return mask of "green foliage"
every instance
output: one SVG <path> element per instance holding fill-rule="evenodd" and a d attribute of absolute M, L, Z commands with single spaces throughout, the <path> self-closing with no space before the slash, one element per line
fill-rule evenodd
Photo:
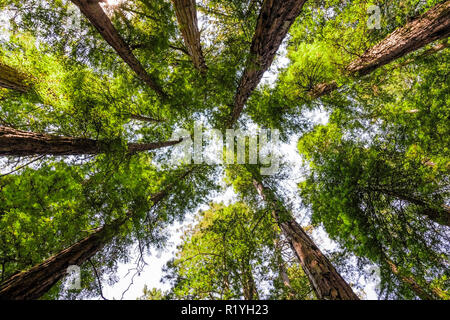
<path fill-rule="evenodd" d="M 412 276 L 425 287 L 441 286 L 444 291 L 448 285 L 439 280 L 448 277 L 445 256 L 449 245 L 444 232 L 445 226 L 434 225 L 433 221 L 445 223 L 446 212 L 443 206 L 449 195 L 447 185 L 448 174 L 425 164 L 420 154 L 401 153 L 395 141 L 381 141 L 380 137 L 373 140 L 370 145 L 358 141 L 357 137 L 344 138 L 341 130 L 334 124 L 318 127 L 313 132 L 303 136 L 299 143 L 299 150 L 310 163 L 311 173 L 299 186 L 301 196 L 305 204 L 312 209 L 312 219 L 314 223 L 323 225 L 330 236 L 357 256 L 378 263 L 383 273 L 383 288 L 389 289 L 393 281 L 397 281 L 387 261 L 393 261 L 401 269 L 404 275 Z M 398 294 L 411 298 L 411 292 L 400 285 Z M 430 284 L 424 279 L 436 279 Z"/>
<path fill-rule="evenodd" d="M 0 0 L 0 17 L 8 22 L 0 30 L 0 64 L 14 68 L 30 89 L 24 93 L 0 88 L 0 125 L 28 131 L 99 140 L 103 152 L 98 156 L 21 158 L 11 156 L 0 159 L 0 282 L 47 259 L 92 233 L 94 229 L 134 212 L 104 249 L 82 266 L 82 290 L 67 293 L 62 280 L 43 298 L 50 299 L 99 296 L 99 282 L 115 283 L 118 263 L 129 263 L 131 252 L 137 245 L 142 255 L 152 248 L 165 249 L 169 226 L 195 211 L 219 190 L 218 184 L 225 171 L 225 183 L 232 185 L 241 200 L 233 205 L 215 204 L 197 214 L 195 223 L 187 228 L 175 257 L 166 267 L 166 278 L 173 285 L 169 292 L 145 288 L 142 299 L 232 299 L 250 298 L 285 299 L 315 299 L 306 277 L 294 258 L 285 252 L 283 241 L 269 211 L 277 208 L 281 219 L 292 219 L 289 196 L 283 195 L 283 175 L 292 174 L 290 168 L 273 177 L 260 177 L 259 165 L 195 166 L 165 166 L 172 151 L 126 154 L 126 143 L 146 143 L 169 140 L 175 130 L 182 128 L 192 132 L 193 120 L 201 120 L 207 126 L 223 129 L 244 69 L 263 1 L 225 0 L 196 1 L 201 31 L 201 45 L 209 71 L 203 76 L 196 70 L 181 35 L 171 1 L 163 0 L 122 1 L 116 6 L 100 3 L 117 31 L 148 74 L 161 86 L 168 97 L 162 99 L 136 75 L 70 0 Z M 276 80 L 260 85 L 252 94 L 241 117 L 247 125 L 280 130 L 284 142 L 301 135 L 298 146 L 307 174 L 299 186 L 302 205 L 314 225 L 322 225 L 329 236 L 339 244 L 336 263 L 340 269 L 350 268 L 352 256 L 357 256 L 360 276 L 364 266 L 379 265 L 384 297 L 412 299 L 418 296 L 403 280 L 408 276 L 429 294 L 448 300 L 448 224 L 450 145 L 449 53 L 446 41 L 430 44 L 361 78 L 347 73 L 347 65 L 395 30 L 442 1 L 435 0 L 375 1 L 308 0 L 285 41 L 287 64 L 278 69 Z M 253 186 L 255 177 L 274 190 L 265 194 L 272 206 L 265 206 Z M 335 82 L 337 90 L 316 100 L 311 93 L 317 85 Z M 370 6 L 376 4 L 381 10 L 380 28 L 369 28 Z M 322 110 L 330 116 L 328 125 L 315 125 L 310 116 Z M 155 205 L 151 197 L 170 188 L 165 197 Z M 286 274 L 291 282 L 287 286 L 281 274 Z M 429 50 L 441 43 L 443 50 Z M 141 116 L 158 121 L 135 120 Z M 399 270 L 394 272 L 389 261 Z"/>
<path fill-rule="evenodd" d="M 196 217 L 196 223 L 188 227 L 185 231 L 182 244 L 178 247 L 175 259 L 169 262 L 166 268 L 165 280 L 172 282 L 172 288 L 169 296 L 173 299 L 259 299 L 270 298 L 281 299 L 304 298 L 310 291 L 307 279 L 301 270 L 295 264 L 289 268 L 289 275 L 292 280 L 292 288 L 287 288 L 279 279 L 281 259 L 279 248 L 274 246 L 274 240 L 279 237 L 277 228 L 268 213 L 264 210 L 253 210 L 243 203 L 238 202 L 232 205 L 226 206 L 222 204 L 211 204 L 209 209 L 205 211 L 200 211 Z M 266 287 L 272 288 L 269 292 Z"/>

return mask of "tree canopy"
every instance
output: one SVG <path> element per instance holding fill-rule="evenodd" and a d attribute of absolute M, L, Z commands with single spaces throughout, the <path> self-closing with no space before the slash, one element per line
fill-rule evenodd
<path fill-rule="evenodd" d="M 0 0 L 0 94 L 0 299 L 71 299 L 103 296 L 102 285 L 117 283 L 118 265 L 130 263 L 133 249 L 138 248 L 137 272 L 144 268 L 143 257 L 154 249 L 169 251 L 170 227 L 179 221 L 183 226 L 179 245 L 163 270 L 163 281 L 171 287 L 167 290 L 146 287 L 141 299 L 300 299 L 356 300 L 366 297 L 365 284 L 378 281 L 377 297 L 389 299 L 449 299 L 450 155 L 450 94 L 448 37 L 450 33 L 450 0 L 370 1 L 296 0 L 92 0 Z M 207 143 L 207 136 L 198 142 L 198 124 L 225 137 L 226 148 L 220 140 L 218 154 L 227 160 L 216 164 L 197 160 Z M 67 289 L 67 271 L 73 265 L 81 267 L 81 287 Z M 267 159 L 267 131 L 275 149 Z M 280 158 L 279 170 L 267 171 L 269 157 L 272 165 Z M 224 193 L 231 188 L 235 194 L 231 202 L 224 201 Z M 374 267 L 379 271 L 376 281 L 368 270 Z M 239 154 L 239 146 L 247 147 L 249 153 Z M 295 150 L 297 158 L 288 155 L 285 149 Z M 184 161 L 172 161 L 184 153 Z M 327 119 L 318 124 L 317 116 Z M 238 136 L 244 131 L 249 139 Z M 184 218 L 194 218 L 189 225 Z"/>

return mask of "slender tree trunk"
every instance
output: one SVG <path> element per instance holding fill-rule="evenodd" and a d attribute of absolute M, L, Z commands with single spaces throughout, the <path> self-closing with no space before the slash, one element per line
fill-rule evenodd
<path fill-rule="evenodd" d="M 146 122 L 155 123 L 160 123 L 164 122 L 164 120 L 140 115 L 135 114 L 131 114 L 130 117 L 132 119 Z"/>
<path fill-rule="evenodd" d="M 252 269 L 248 261 L 243 261 L 242 264 L 242 272 L 241 270 L 242 276 L 243 293 L 245 301 L 246 300 L 256 300 L 259 298 L 258 293 L 252 272 Z"/>
<path fill-rule="evenodd" d="M 262 6 L 258 19 L 250 50 L 251 57 L 244 72 L 235 96 L 231 118 L 228 124 L 231 127 L 237 120 L 240 116 L 245 104 L 253 91 L 257 86 L 261 80 L 263 75 L 271 65 L 276 54 L 282 42 L 294 21 L 300 13 L 306 0 L 265 0 Z"/>
<path fill-rule="evenodd" d="M 198 27 L 198 23 L 196 5 L 195 0 L 172 0 L 175 10 L 176 15 L 182 36 L 185 44 L 188 50 L 190 56 L 196 69 L 198 69 L 202 74 L 206 74 L 207 68 L 202 51 L 200 39 L 200 33 Z"/>
<path fill-rule="evenodd" d="M 281 216 L 278 209 L 274 205 L 266 196 L 266 190 L 260 181 L 254 180 L 254 185 L 260 195 L 272 208 L 272 213 L 285 237 L 290 243 L 305 273 L 308 277 L 311 285 L 319 299 L 332 300 L 359 300 L 357 296 L 327 258 L 314 243 L 312 240 L 295 220 L 291 216 L 286 222 Z"/>
<path fill-rule="evenodd" d="M 17 156 L 48 155 L 63 156 L 72 155 L 85 155 L 102 153 L 108 147 L 100 141 L 91 139 L 59 136 L 23 131 L 4 126 L 0 126 L 0 156 Z M 172 141 L 149 143 L 144 144 L 132 143 L 128 143 L 128 151 L 131 153 L 154 150 L 178 144 L 182 139 L 176 141 Z"/>
<path fill-rule="evenodd" d="M 421 48 L 434 41 L 447 38 L 450 34 L 450 0 L 448 0 L 430 9 L 420 17 L 408 23 L 404 26 L 396 30 L 379 43 L 367 51 L 360 57 L 349 64 L 346 69 L 349 74 L 355 76 L 361 76 L 366 75 L 383 66 L 412 52 Z M 329 83 L 320 83 L 309 93 L 314 99 L 327 94 L 337 89 L 337 85 L 334 81 Z M 428 55 L 444 49 L 447 45 L 436 46 L 435 50 L 428 50 Z"/>
<path fill-rule="evenodd" d="M 408 195 L 394 190 L 390 190 L 379 188 L 372 188 L 373 191 L 381 193 L 385 195 L 393 197 L 400 200 L 406 201 L 419 207 L 421 209 L 417 212 L 427 217 L 433 221 L 442 225 L 450 226 L 450 207 L 444 204 L 436 207 L 431 206 L 429 203 L 413 196 Z"/>
<path fill-rule="evenodd" d="M 279 277 L 285 287 L 288 291 L 288 295 L 290 299 L 294 299 L 295 298 L 295 294 L 292 288 L 289 276 L 285 267 L 284 261 L 282 255 L 282 250 L 280 247 L 280 242 L 279 238 L 276 238 L 274 242 L 275 246 L 276 257 L 277 261 L 277 265 L 279 273 Z"/>
<path fill-rule="evenodd" d="M 21 92 L 26 92 L 30 90 L 30 86 L 26 83 L 27 77 L 17 70 L 11 67 L 0 62 L 0 88 L 12 89 Z"/>
<path fill-rule="evenodd" d="M 130 212 L 125 217 L 119 218 L 108 225 L 98 228 L 95 232 L 71 246 L 28 270 L 14 275 L 0 284 L 0 300 L 35 300 L 41 297 L 66 274 L 67 268 L 72 265 L 76 265 L 80 266 L 91 258 L 115 237 L 122 226 L 134 215 Z M 177 182 L 186 178 L 193 170 L 188 170 L 174 183 L 170 184 L 166 189 L 152 196 L 152 206 L 156 205 L 166 197 Z"/>
<path fill-rule="evenodd" d="M 166 95 L 155 79 L 147 73 L 142 65 L 133 54 L 129 46 L 119 34 L 102 8 L 99 3 L 102 1 L 88 0 L 72 0 L 72 2 L 80 8 L 80 10 L 101 35 L 123 60 L 136 73 L 138 77 L 157 93 L 160 96 L 165 98 Z"/>
<path fill-rule="evenodd" d="M 411 290 L 420 298 L 423 300 L 432 300 L 445 299 L 445 294 L 440 290 L 435 288 L 431 290 L 431 293 L 427 292 L 422 286 L 418 284 L 416 280 L 412 277 L 406 276 L 401 274 L 398 269 L 396 265 L 389 259 L 385 258 L 386 263 L 388 264 L 393 274 L 398 277 L 399 280 L 408 285 Z"/>

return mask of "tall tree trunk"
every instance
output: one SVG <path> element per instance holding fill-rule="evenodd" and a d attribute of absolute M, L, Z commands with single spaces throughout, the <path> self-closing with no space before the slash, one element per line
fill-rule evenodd
<path fill-rule="evenodd" d="M 164 122 L 164 120 L 151 117 L 139 115 L 137 114 L 131 114 L 130 117 L 132 119 L 146 122 L 155 123 L 160 123 Z"/>
<path fill-rule="evenodd" d="M 231 127 L 237 120 L 240 116 L 245 104 L 253 91 L 257 86 L 261 80 L 263 75 L 271 65 L 278 50 L 282 42 L 294 21 L 300 13 L 306 0 L 265 0 L 262 6 L 258 19 L 250 50 L 250 58 L 245 69 L 235 96 L 231 118 L 228 124 Z"/>
<path fill-rule="evenodd" d="M 243 291 L 244 299 L 247 300 L 256 300 L 259 298 L 258 293 L 252 272 L 252 269 L 250 265 L 249 261 L 242 261 L 242 269 L 241 273 L 242 273 L 241 279 L 243 287 Z"/>
<path fill-rule="evenodd" d="M 0 156 L 20 156 L 43 155 L 53 155 L 57 156 L 72 155 L 85 155 L 102 153 L 108 148 L 103 142 L 96 140 L 84 138 L 79 138 L 59 136 L 24 131 L 15 129 L 10 127 L 0 126 Z M 128 143 L 128 151 L 131 153 L 154 150 L 178 144 L 182 139 L 176 141 L 172 141 L 138 144 L 140 143 Z"/>
<path fill-rule="evenodd" d="M 35 300 L 41 297 L 66 274 L 67 268 L 72 265 L 76 265 L 80 266 L 91 258 L 98 252 L 116 236 L 121 226 L 125 224 L 134 215 L 130 211 L 125 217 L 119 218 L 114 221 L 110 224 L 99 228 L 92 234 L 28 270 L 14 275 L 0 284 L 0 300 Z M 177 182 L 186 178 L 193 170 L 187 170 L 184 174 L 179 177 L 176 182 L 171 184 L 166 188 L 152 197 L 152 206 L 156 205 L 166 197 Z"/>
<path fill-rule="evenodd" d="M 441 225 L 450 226 L 450 207 L 444 204 L 436 207 L 431 205 L 425 201 L 416 197 L 399 192 L 395 190 L 390 190 L 382 188 L 371 188 L 373 191 L 378 192 L 391 197 L 408 202 L 417 206 L 421 209 L 417 212 L 427 217 L 433 221 Z"/>
<path fill-rule="evenodd" d="M 432 300 L 445 299 L 445 294 L 438 289 L 431 289 L 431 294 L 420 285 L 417 282 L 413 277 L 402 275 L 399 271 L 397 267 L 392 261 L 385 257 L 385 260 L 394 275 L 402 282 L 408 285 L 411 290 L 420 298 L 423 300 Z"/>
<path fill-rule="evenodd" d="M 198 23 L 196 5 L 195 0 L 172 0 L 174 6 L 177 19 L 184 42 L 188 50 L 190 56 L 196 69 L 198 69 L 202 74 L 206 74 L 207 68 L 202 51 L 200 39 L 200 33 L 198 27 Z"/>
<path fill-rule="evenodd" d="M 282 282 L 284 286 L 288 291 L 288 295 L 290 299 L 294 299 L 295 298 L 295 294 L 292 288 L 289 276 L 285 267 L 285 265 L 282 254 L 282 249 L 280 246 L 280 239 L 276 238 L 274 242 L 275 247 L 276 261 L 279 273 L 279 277 Z"/>
<path fill-rule="evenodd" d="M 446 1 L 437 5 L 429 10 L 420 17 L 393 32 L 389 36 L 366 52 L 359 58 L 353 61 L 347 68 L 348 72 L 357 75 L 365 75 L 382 66 L 391 62 L 436 40 L 446 38 L 450 35 L 450 1 Z"/>
<path fill-rule="evenodd" d="M 27 77 L 17 70 L 7 65 L 0 62 L 0 88 L 12 89 L 21 92 L 26 92 L 30 90 L 30 86 L 26 83 Z"/>
<path fill-rule="evenodd" d="M 142 65 L 133 54 L 129 46 L 119 34 L 106 14 L 100 5 L 98 0 L 72 0 L 72 2 L 80 8 L 80 10 L 101 35 L 123 60 L 136 73 L 138 77 L 157 93 L 160 97 L 167 97 L 163 90 L 154 78 L 146 72 Z"/>
<path fill-rule="evenodd" d="M 0 285 L 0 300 L 23 300 L 38 299 L 43 295 L 64 276 L 68 267 L 72 265 L 81 265 L 98 252 L 111 240 L 116 231 L 126 220 L 122 219 L 116 221 L 110 225 L 99 228 L 92 234 L 80 241 L 30 269 L 12 276 Z"/>
<path fill-rule="evenodd" d="M 438 4 L 434 7 L 430 9 L 418 18 L 408 23 L 404 26 L 396 30 L 379 43 L 365 52 L 362 56 L 350 63 L 346 68 L 346 72 L 354 76 L 361 76 L 369 74 L 378 68 L 387 64 L 425 46 L 434 41 L 447 38 L 450 34 L 450 0 L 448 0 L 443 3 Z M 310 93 L 313 98 L 317 98 L 331 92 L 338 88 L 335 82 L 318 84 Z M 447 46 L 439 46 L 435 50 L 431 50 L 428 54 L 439 51 Z"/>
<path fill-rule="evenodd" d="M 319 299 L 334 300 L 359 300 L 358 296 L 354 293 L 352 289 L 337 271 L 325 255 L 320 250 L 296 221 L 291 217 L 284 219 L 277 208 L 266 195 L 266 190 L 262 184 L 255 179 L 253 182 L 256 189 L 263 200 L 267 202 L 272 209 L 272 213 L 285 237 L 290 243 L 306 275 L 307 275 L 311 285 Z"/>

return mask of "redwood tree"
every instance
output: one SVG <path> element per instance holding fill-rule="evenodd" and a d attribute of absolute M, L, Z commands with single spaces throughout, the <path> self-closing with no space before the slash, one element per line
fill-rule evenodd
<path fill-rule="evenodd" d="M 108 149 L 112 150 L 114 142 L 106 142 L 85 138 L 79 138 L 58 136 L 40 133 L 29 132 L 8 127 L 0 126 L 0 155 L 15 156 L 46 155 L 66 156 L 69 155 L 84 155 L 97 154 L 108 151 Z M 128 143 L 127 146 L 130 153 L 155 150 L 179 144 L 183 139 L 172 141 L 149 143 Z"/>

